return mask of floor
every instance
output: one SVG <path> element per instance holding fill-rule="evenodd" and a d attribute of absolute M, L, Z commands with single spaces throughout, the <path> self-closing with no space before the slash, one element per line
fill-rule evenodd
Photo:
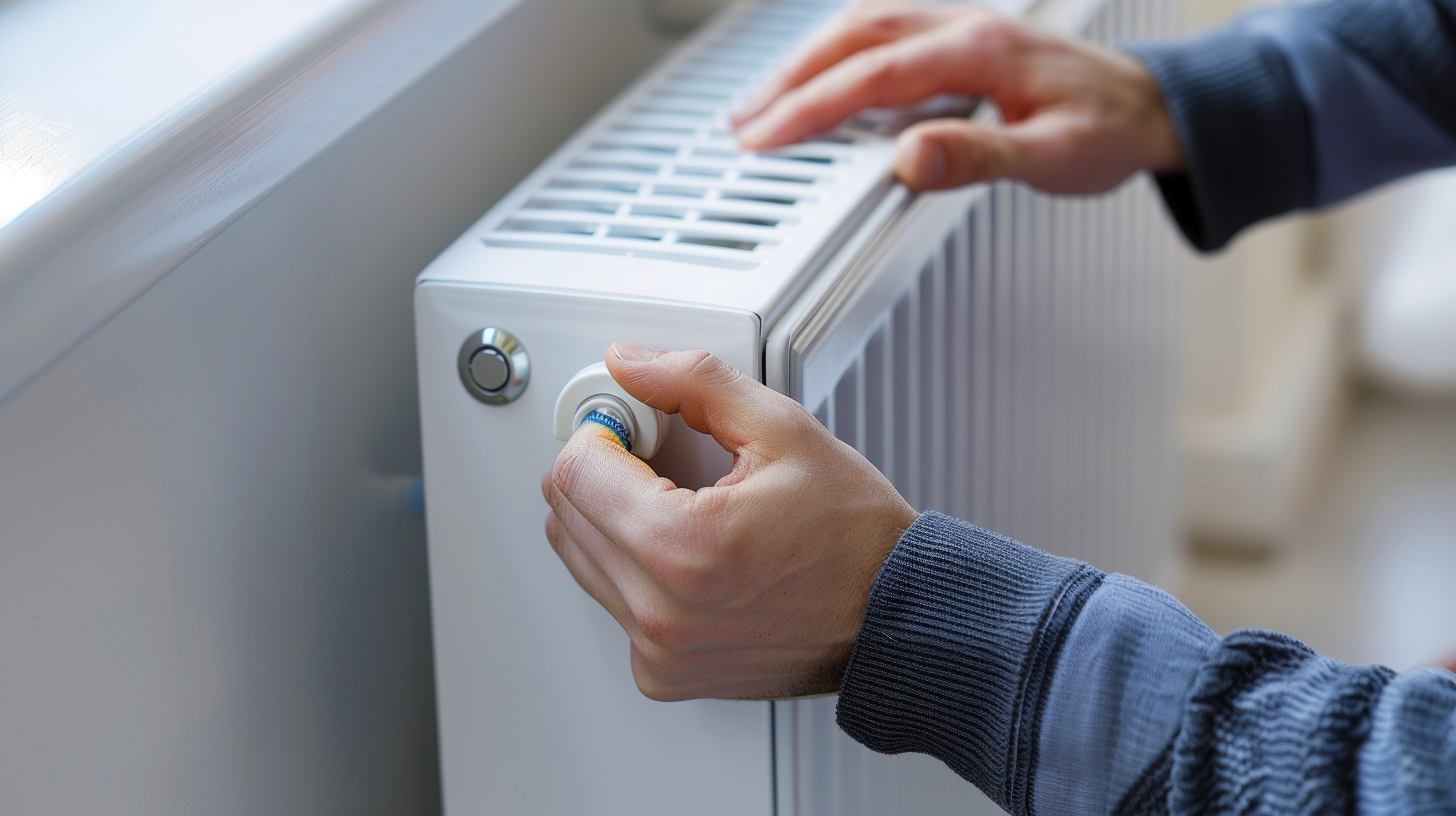
<path fill-rule="evenodd" d="M 1191 556 L 1176 595 L 1221 634 L 1240 627 L 1261 627 L 1286 632 L 1325 654 L 1347 662 L 1384 664 L 1402 670 L 1418 665 L 1448 664 L 1456 659 L 1456 402 L 1423 402 L 1366 392 L 1357 398 L 1317 496 L 1312 500 L 1306 521 L 1285 549 L 1263 559 L 1204 553 Z"/>

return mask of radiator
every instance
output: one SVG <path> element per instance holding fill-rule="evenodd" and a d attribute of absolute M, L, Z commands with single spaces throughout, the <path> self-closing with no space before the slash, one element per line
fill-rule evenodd
<path fill-rule="evenodd" d="M 652 703 L 632 685 L 626 635 L 574 582 L 544 540 L 539 478 L 551 467 L 582 394 L 612 391 L 597 367 L 608 344 L 620 340 L 665 349 L 705 348 L 806 405 L 827 427 L 874 462 L 916 507 L 939 509 L 1055 552 L 1157 581 L 1174 545 L 1173 238 L 1147 182 L 1139 179 L 1104 197 L 1058 200 L 1008 183 L 915 197 L 891 181 L 892 133 L 916 112 L 869 113 L 816 140 L 761 156 L 738 152 L 724 117 L 796 42 L 839 6 L 833 0 L 764 0 L 733 5 L 620 96 L 422 272 L 415 293 L 441 760 L 447 814 L 807 814 L 995 812 L 979 793 L 926 756 L 875 756 L 833 726 L 834 699 Z M 1009 9 L 1101 39 L 1157 37 L 1175 29 L 1172 0 L 1088 0 Z M 683 487 L 709 485 L 731 467 L 731 457 L 679 421 L 624 404 L 645 435 L 661 421 L 665 436 L 651 464 Z"/>

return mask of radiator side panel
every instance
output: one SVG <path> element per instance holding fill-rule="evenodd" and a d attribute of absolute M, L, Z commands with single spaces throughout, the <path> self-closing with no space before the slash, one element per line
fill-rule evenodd
<path fill-rule="evenodd" d="M 757 377 L 759 340 L 756 315 L 728 309 L 694 308 L 629 300 L 428 283 L 416 289 L 416 313 L 440 743 L 445 809 L 448 816 L 554 814 L 769 814 L 771 807 L 769 704 L 758 702 L 713 701 L 661 704 L 643 697 L 632 682 L 627 635 L 599 604 L 579 588 L 545 539 L 543 525 L 548 509 L 538 487 L 564 443 L 554 441 L 551 425 L 555 398 L 572 374 L 601 358 L 610 342 L 622 340 L 659 348 L 706 348 Z M 459 380 L 456 355 L 464 339 L 486 326 L 503 328 L 518 336 L 531 356 L 531 380 L 519 400 L 506 405 L 485 405 L 469 395 Z M 731 469 L 731 456 L 677 421 L 654 465 L 684 485 L 709 483 Z"/>

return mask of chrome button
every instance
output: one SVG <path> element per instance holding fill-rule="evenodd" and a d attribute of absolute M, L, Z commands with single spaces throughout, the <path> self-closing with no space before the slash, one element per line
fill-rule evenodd
<path fill-rule="evenodd" d="M 467 391 L 478 400 L 486 404 L 501 405 L 514 401 L 523 393 L 529 381 L 530 369 L 529 356 L 518 338 L 503 329 L 488 327 L 470 335 L 461 346 L 457 359 L 457 365 L 461 381 Z"/>

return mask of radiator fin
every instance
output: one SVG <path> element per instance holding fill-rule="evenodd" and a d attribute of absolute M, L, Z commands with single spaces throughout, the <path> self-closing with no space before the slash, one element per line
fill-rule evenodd
<path fill-rule="evenodd" d="M 1055 552 L 1091 561 L 1100 567 L 1158 579 L 1172 532 L 1171 513 L 1149 513 L 1148 507 L 1171 507 L 1170 421 L 1173 241 L 1164 232 L 1149 185 L 1140 180 L 1097 200 L 1058 200 L 1010 183 L 999 184 L 944 241 L 873 330 L 863 350 L 813 412 L 841 439 L 862 452 L 919 508 L 940 510 Z"/>
<path fill-rule="evenodd" d="M 1103 197 L 1053 198 L 1013 183 L 994 184 L 944 239 L 929 249 L 909 284 L 871 325 L 860 353 L 839 375 L 812 379 L 837 383 L 825 393 L 804 396 L 818 419 L 883 471 L 915 507 L 946 512 L 1047 550 L 1154 581 L 1162 579 L 1175 543 L 1174 373 L 1176 244 L 1150 182 L 1140 178 Z M 776 703 L 781 753 L 778 816 L 855 816 L 859 814 L 1000 814 L 996 806 L 936 761 L 922 755 L 877 756 L 852 741 L 835 726 L 833 698 Z M 1112 0 L 1091 20 L 1087 32 L 1098 41 L 1176 33 L 1174 4 L 1165 0 Z"/>

